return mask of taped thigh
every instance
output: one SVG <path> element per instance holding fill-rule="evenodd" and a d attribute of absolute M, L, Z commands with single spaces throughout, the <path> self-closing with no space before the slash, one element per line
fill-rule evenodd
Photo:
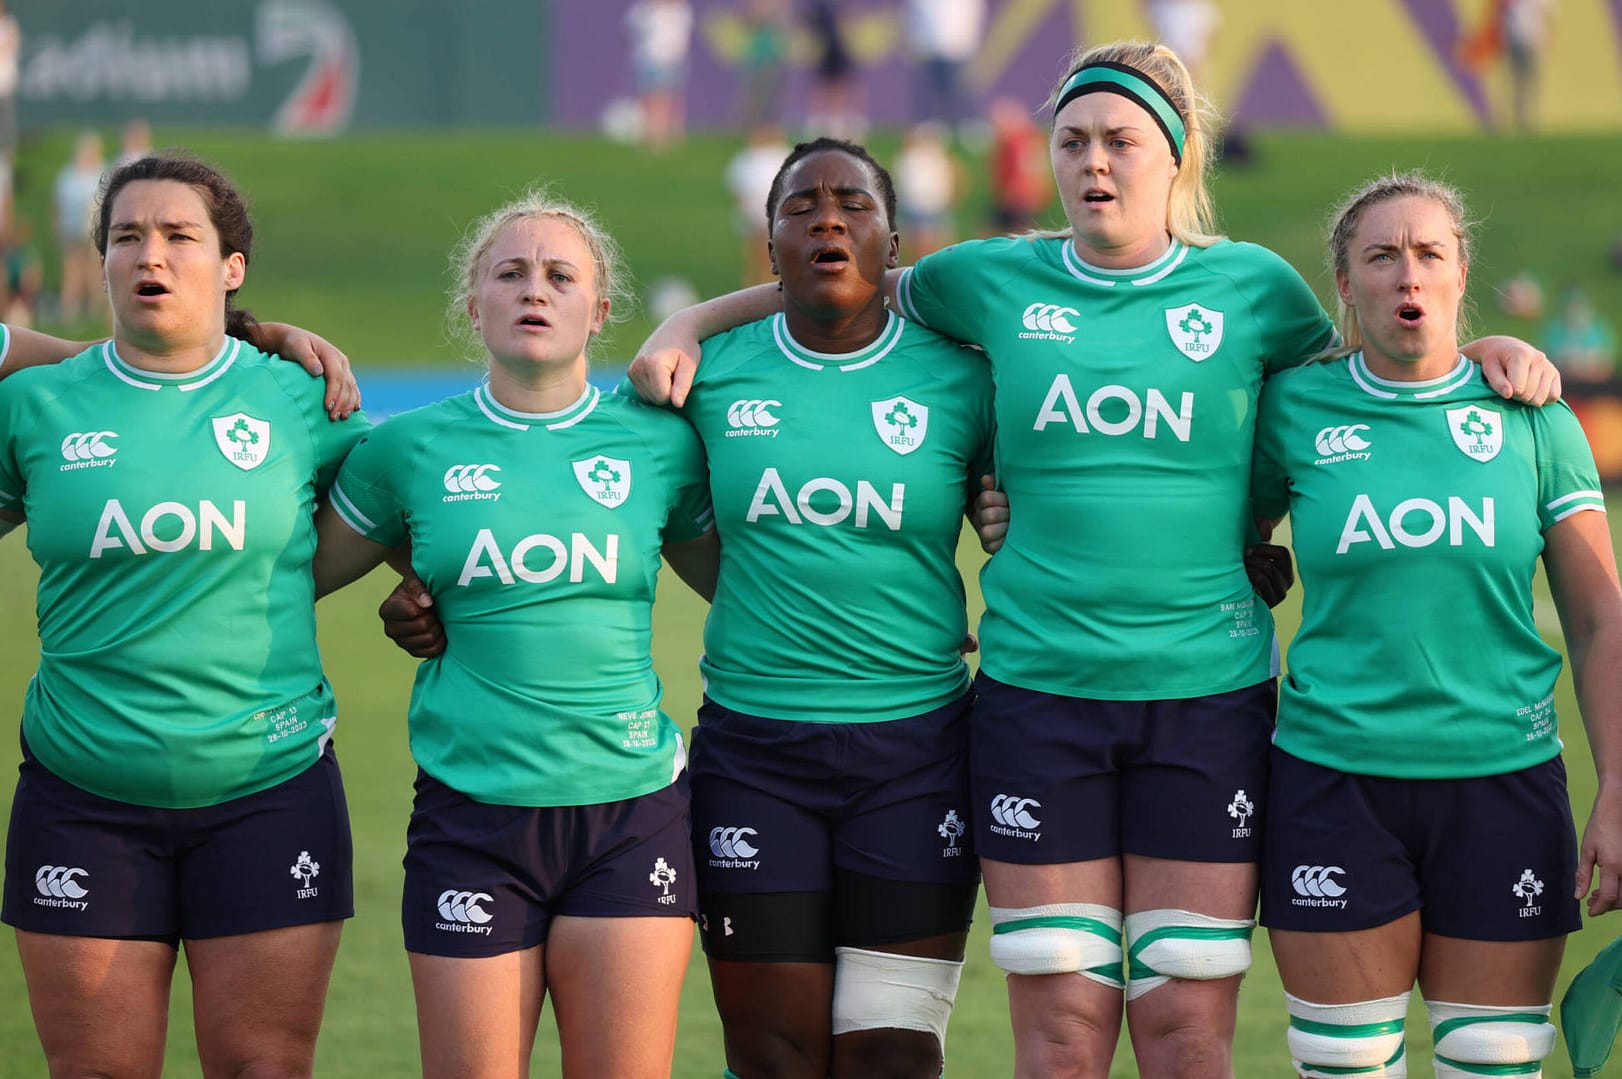
<path fill-rule="evenodd" d="M 833 1035 L 873 1029 L 901 1029 L 933 1033 L 944 1051 L 946 1031 L 961 976 L 963 962 L 902 955 L 848 947 L 835 948 L 836 962 L 832 1014 Z"/>
<path fill-rule="evenodd" d="M 1469 1079 L 1476 1076 L 1496 1076 L 1541 1077 L 1541 1061 L 1553 1051 L 1557 1030 L 1550 1022 L 1551 1005 L 1515 1006 L 1491 1006 L 1429 1001 L 1425 1002 L 1433 1035 L 1435 1072 L 1438 1079 Z"/>
<path fill-rule="evenodd" d="M 1246 972 L 1251 964 L 1250 940 L 1255 924 L 1251 919 L 1222 919 L 1180 909 L 1161 909 L 1134 913 L 1125 918 L 1125 935 L 1128 946 L 1128 1000 L 1133 1000 L 1175 978 L 1187 980 L 1215 980 Z"/>
<path fill-rule="evenodd" d="M 1339 1079 L 1348 1075 L 1362 1079 L 1406 1079 L 1407 1073 L 1404 1039 L 1404 1028 L 1410 995 L 1409 991 L 1392 997 L 1338 1005 L 1315 1004 L 1285 993 L 1289 1020 L 1287 1043 L 1297 1073 L 1307 1079 Z"/>
<path fill-rule="evenodd" d="M 1124 984 L 1122 976 L 1121 911 L 1097 904 L 1053 904 L 1027 908 L 990 907 L 993 925 L 990 953 L 993 962 L 1007 973 L 1029 975 L 1075 973 L 1119 990 Z"/>

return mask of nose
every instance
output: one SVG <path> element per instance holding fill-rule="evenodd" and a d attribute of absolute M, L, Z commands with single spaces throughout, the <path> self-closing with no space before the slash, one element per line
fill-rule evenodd
<path fill-rule="evenodd" d="M 1084 172 L 1088 175 L 1100 174 L 1108 171 L 1109 159 L 1103 140 L 1095 139 L 1090 142 L 1085 150 L 1082 163 Z"/>
<path fill-rule="evenodd" d="M 543 304 L 549 303 L 549 297 L 544 286 L 544 274 L 537 272 L 525 276 L 522 301 Z"/>
<path fill-rule="evenodd" d="M 144 268 L 160 265 L 163 260 L 162 242 L 160 237 L 156 235 L 149 235 L 141 239 L 136 254 L 137 266 Z"/>
<path fill-rule="evenodd" d="M 828 198 L 819 201 L 812 216 L 811 227 L 813 235 L 826 233 L 843 234 L 848 226 L 842 209 L 837 198 Z"/>

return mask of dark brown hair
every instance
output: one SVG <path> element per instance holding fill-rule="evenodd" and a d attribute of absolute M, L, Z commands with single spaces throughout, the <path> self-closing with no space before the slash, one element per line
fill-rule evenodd
<path fill-rule="evenodd" d="M 103 183 L 92 237 L 98 252 L 105 258 L 113 205 L 118 194 L 131 183 L 141 181 L 173 181 L 187 185 L 197 192 L 219 237 L 220 256 L 224 258 L 233 253 L 241 253 L 245 266 L 251 257 L 253 229 L 246 205 L 239 191 L 219 170 L 197 159 L 170 153 L 142 158 L 113 170 Z M 225 326 L 227 334 L 258 345 L 258 323 L 248 311 L 235 308 L 233 302 L 237 290 L 233 289 L 226 295 Z"/>

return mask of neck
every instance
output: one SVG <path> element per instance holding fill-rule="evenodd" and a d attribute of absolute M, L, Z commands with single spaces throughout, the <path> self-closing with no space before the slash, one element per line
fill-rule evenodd
<path fill-rule="evenodd" d="M 1446 349 L 1435 349 L 1423 356 L 1414 358 L 1396 358 L 1365 342 L 1362 349 L 1365 364 L 1371 373 L 1384 380 L 1396 382 L 1421 382 L 1442 378 L 1451 372 L 1458 363 L 1459 353 L 1456 342 Z"/>
<path fill-rule="evenodd" d="M 817 352 L 840 354 L 858 351 L 878 339 L 888 322 L 889 314 L 881 299 L 867 305 L 857 312 L 836 312 L 815 310 L 801 307 L 785 296 L 784 314 L 787 330 L 801 346 Z"/>
<path fill-rule="evenodd" d="M 516 412 L 547 413 L 560 411 L 575 403 L 585 393 L 587 364 L 583 355 L 566 364 L 540 366 L 529 364 L 510 366 L 493 357 L 489 364 L 489 384 L 491 394 L 499 404 Z"/>
<path fill-rule="evenodd" d="M 114 342 L 119 357 L 134 368 L 159 374 L 173 375 L 184 374 L 204 367 L 218 356 L 225 342 L 223 330 L 206 341 L 182 344 L 148 340 L 135 340 L 115 333 Z"/>
<path fill-rule="evenodd" d="M 1165 253 L 1171 245 L 1171 235 L 1162 231 L 1140 238 L 1118 244 L 1102 244 L 1089 241 L 1073 229 L 1072 241 L 1077 255 L 1084 261 L 1098 267 L 1108 269 L 1130 269 L 1147 265 Z"/>

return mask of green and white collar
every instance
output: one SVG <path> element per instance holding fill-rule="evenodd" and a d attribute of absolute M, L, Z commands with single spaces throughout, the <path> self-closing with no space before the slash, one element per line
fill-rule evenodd
<path fill-rule="evenodd" d="M 207 363 L 195 370 L 176 374 L 158 373 L 134 367 L 120 356 L 111 338 L 101 346 L 103 362 L 111 373 L 120 380 L 139 389 L 155 391 L 171 386 L 183 392 L 199 389 L 223 375 L 234 363 L 242 347 L 242 342 L 227 335 L 219 352 Z"/>
<path fill-rule="evenodd" d="M 577 424 L 593 411 L 600 400 L 601 391 L 589 383 L 580 398 L 562 410 L 543 413 L 528 413 L 508 408 L 496 401 L 490 391 L 487 380 L 474 389 L 474 401 L 487 418 L 498 425 L 518 430 L 528 430 L 538 425 L 548 430 L 560 430 Z"/>
<path fill-rule="evenodd" d="M 1402 399 L 1423 400 L 1443 396 L 1465 385 L 1475 378 L 1479 370 L 1477 366 L 1461 354 L 1455 366 L 1446 374 L 1437 378 L 1415 381 L 1390 380 L 1381 378 L 1368 369 L 1363 352 L 1359 351 L 1349 358 L 1349 371 L 1354 382 L 1369 395 L 1383 399 Z"/>
<path fill-rule="evenodd" d="M 771 327 L 774 340 L 782 354 L 793 363 L 812 370 L 836 369 L 844 371 L 857 370 L 877 363 L 895 347 L 903 334 L 904 322 L 894 311 L 887 311 L 887 321 L 879 336 L 870 344 L 856 351 L 847 353 L 824 353 L 808 349 L 794 340 L 787 329 L 785 316 L 781 313 L 771 316 Z"/>
<path fill-rule="evenodd" d="M 1103 287 L 1114 287 L 1123 283 L 1141 287 L 1159 281 L 1175 270 L 1188 255 L 1190 247 L 1174 238 L 1165 252 L 1154 260 L 1142 266 L 1119 269 L 1098 267 L 1084 261 L 1076 251 L 1073 238 L 1067 238 L 1062 241 L 1062 257 L 1065 268 L 1075 278 L 1086 283 Z"/>

